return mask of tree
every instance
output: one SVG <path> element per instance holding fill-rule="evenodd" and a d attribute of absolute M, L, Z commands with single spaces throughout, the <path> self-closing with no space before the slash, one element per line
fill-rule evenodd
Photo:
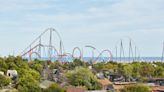
<path fill-rule="evenodd" d="M 43 70 L 43 65 L 37 62 L 29 62 L 29 66 L 30 68 L 35 70 L 39 72 L 41 74 Z"/>
<path fill-rule="evenodd" d="M 7 66 L 3 58 L 0 58 L 0 71 L 6 72 L 7 70 Z"/>
<path fill-rule="evenodd" d="M 93 69 L 94 69 L 98 72 L 102 71 L 103 70 L 104 70 L 105 63 L 103 62 L 101 62 L 93 65 Z"/>
<path fill-rule="evenodd" d="M 79 66 L 86 67 L 86 63 L 85 62 L 80 60 L 81 59 L 75 59 L 73 62 L 73 63 L 75 66 Z"/>
<path fill-rule="evenodd" d="M 27 73 L 27 75 L 26 73 L 24 77 L 23 75 L 20 79 L 19 77 L 17 88 L 19 92 L 41 92 L 41 90 L 39 86 L 39 84 L 37 80 L 33 78 L 33 76 Z"/>
<path fill-rule="evenodd" d="M 164 68 L 160 66 L 158 66 L 155 68 L 154 75 L 156 77 L 164 77 Z"/>
<path fill-rule="evenodd" d="M 138 62 L 133 62 L 132 64 L 133 68 L 132 72 L 133 70 L 132 75 L 134 78 L 138 78 L 142 76 L 140 74 L 141 64 Z"/>
<path fill-rule="evenodd" d="M 75 70 L 69 71 L 66 75 L 68 79 L 70 84 L 74 86 L 83 86 L 89 89 L 89 90 L 100 89 L 101 89 L 101 87 L 97 80 L 97 79 L 94 75 L 89 69 L 80 67 L 76 67 Z"/>
<path fill-rule="evenodd" d="M 62 64 L 58 61 L 54 62 L 50 64 L 50 69 L 58 69 L 62 68 Z"/>
<path fill-rule="evenodd" d="M 82 61 L 79 59 L 74 59 L 73 62 L 69 62 L 64 64 L 62 67 L 63 68 L 66 70 L 71 70 L 76 69 L 74 68 L 79 66 L 82 67 L 87 67 L 88 65 L 86 62 Z"/>
<path fill-rule="evenodd" d="M 132 76 L 133 70 L 133 66 L 130 64 L 120 64 L 122 63 L 118 64 L 118 74 L 120 74 L 124 76 L 125 77 L 125 81 L 131 81 L 129 80 Z"/>
<path fill-rule="evenodd" d="M 142 62 L 141 65 L 142 65 L 140 71 L 141 76 L 144 77 L 152 77 L 155 70 L 154 66 L 150 63 Z"/>
<path fill-rule="evenodd" d="M 41 92 L 41 90 L 39 86 L 40 75 L 39 72 L 36 71 L 32 69 L 19 69 L 18 74 L 19 74 L 19 78 L 17 84 L 17 88 L 19 92 Z"/>

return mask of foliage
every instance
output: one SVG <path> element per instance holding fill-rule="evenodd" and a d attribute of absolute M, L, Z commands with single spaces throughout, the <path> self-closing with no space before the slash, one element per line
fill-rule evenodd
<path fill-rule="evenodd" d="M 90 90 L 99 89 L 101 89 L 101 87 L 98 82 L 97 79 L 89 69 L 80 67 L 76 67 L 78 68 L 75 68 L 75 70 L 69 71 L 66 75 L 68 79 L 70 84 L 74 86 L 84 86 Z"/>
<path fill-rule="evenodd" d="M 147 86 L 139 84 L 135 84 L 137 85 L 131 85 L 127 86 L 123 89 L 119 92 L 150 92 L 149 88 Z"/>
<path fill-rule="evenodd" d="M 23 59 L 20 57 L 9 56 L 7 57 L 0 57 L 0 71 L 6 73 L 8 69 L 9 70 L 16 70 L 18 73 L 18 78 L 16 82 L 14 80 L 14 82 L 16 86 L 15 88 L 20 92 L 42 92 L 42 91 L 39 86 L 39 83 L 41 79 L 41 75 L 46 64 L 48 65 L 50 70 L 55 69 L 59 69 L 60 73 L 62 73 L 61 77 L 62 76 L 67 77 L 68 80 L 70 85 L 77 86 L 82 86 L 88 88 L 89 90 L 100 89 L 101 89 L 101 87 L 97 80 L 95 76 L 95 74 L 100 72 L 104 73 L 104 74 L 107 79 L 109 74 L 118 74 L 124 76 L 126 81 L 130 81 L 130 79 L 141 79 L 142 82 L 146 82 L 151 78 L 163 78 L 164 76 L 164 63 L 162 62 L 137 62 L 127 63 L 107 62 L 100 62 L 92 65 L 92 71 L 88 69 L 88 66 L 91 66 L 89 63 L 76 59 L 72 62 L 63 62 L 65 63 L 57 62 L 50 62 L 38 60 L 33 60 L 35 61 L 28 62 L 28 60 Z M 10 83 L 12 82 L 11 79 L 5 76 L 0 75 L 0 81 L 1 87 L 6 86 Z M 53 86 L 48 89 L 46 89 L 52 91 L 55 85 L 51 85 Z M 66 81 L 61 80 L 61 83 Z"/>
<path fill-rule="evenodd" d="M 35 70 L 41 74 L 43 70 L 43 65 L 41 63 L 37 62 L 29 62 L 29 66 L 30 68 Z"/>
<path fill-rule="evenodd" d="M 0 71 L 4 71 L 3 72 L 7 71 L 7 67 L 6 63 L 3 58 L 0 58 Z"/>
<path fill-rule="evenodd" d="M 81 67 L 86 67 L 90 65 L 86 62 L 79 60 L 81 59 L 76 59 L 74 60 L 72 61 L 74 62 L 64 63 L 62 67 L 63 67 L 64 70 L 71 70 L 76 69 L 74 68 L 80 66 Z"/>
<path fill-rule="evenodd" d="M 153 68 L 155 68 L 151 63 L 147 63 L 143 62 L 141 64 L 141 71 L 140 72 L 141 76 L 146 77 L 152 77 L 155 69 Z"/>
<path fill-rule="evenodd" d="M 56 84 L 54 82 L 50 87 L 44 90 L 44 92 L 64 92 L 63 88 L 62 88 Z"/>
<path fill-rule="evenodd" d="M 0 74 L 0 87 L 6 86 L 10 84 L 11 83 L 11 79 L 8 77 Z"/>
<path fill-rule="evenodd" d="M 19 77 L 16 84 L 17 84 L 16 87 L 17 88 L 19 92 L 40 92 L 41 90 L 38 84 L 39 84 L 40 76 L 41 78 L 39 71 L 37 71 L 37 68 L 35 69 L 29 67 L 28 62 L 24 60 L 20 57 L 8 56 L 10 57 L 4 58 L 0 58 L 0 66 L 2 66 L 2 68 L 0 68 L 2 71 L 7 72 L 7 70 L 17 70 L 18 74 L 18 78 Z M 0 76 L 1 78 L 0 77 L 1 82 L 1 86 L 5 86 L 9 84 L 11 82 L 10 78 L 4 77 L 5 76 Z"/>
<path fill-rule="evenodd" d="M 34 70 L 30 69 L 29 70 L 23 69 L 21 69 L 21 71 L 20 69 L 18 73 L 20 74 L 20 78 L 18 79 L 17 88 L 20 92 L 40 92 L 41 90 L 39 87 L 38 83 L 39 84 L 38 80 L 39 82 L 40 78 L 40 77 L 39 73 Z"/>

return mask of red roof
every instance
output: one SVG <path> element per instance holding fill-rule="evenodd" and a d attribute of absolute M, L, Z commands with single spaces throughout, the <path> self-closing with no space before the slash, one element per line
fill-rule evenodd
<path fill-rule="evenodd" d="M 69 87 L 66 92 L 85 92 L 85 89 L 81 88 Z"/>
<path fill-rule="evenodd" d="M 112 82 L 111 82 L 107 79 L 101 79 L 99 80 L 98 80 L 100 84 L 104 86 L 107 85 L 112 84 Z"/>
<path fill-rule="evenodd" d="M 154 89 L 152 90 L 157 91 L 164 91 L 164 86 L 157 86 L 152 88 Z"/>

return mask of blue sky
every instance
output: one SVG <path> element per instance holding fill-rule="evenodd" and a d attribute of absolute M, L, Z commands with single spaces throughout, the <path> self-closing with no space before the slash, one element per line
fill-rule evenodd
<path fill-rule="evenodd" d="M 122 38 L 127 41 L 126 36 L 132 38 L 138 48 L 139 48 L 141 56 L 161 56 L 162 46 L 164 39 L 164 0 L 1 0 L 0 7 L 0 55 L 3 56 L 8 55 L 13 53 L 18 54 L 27 46 L 42 32 L 47 28 L 52 27 L 56 29 L 61 34 L 64 44 L 66 51 L 70 52 L 75 46 L 83 47 L 86 45 L 91 45 L 95 46 L 99 50 L 105 49 L 109 49 L 113 52 L 117 42 Z M 127 42 L 124 44 L 127 45 Z"/>

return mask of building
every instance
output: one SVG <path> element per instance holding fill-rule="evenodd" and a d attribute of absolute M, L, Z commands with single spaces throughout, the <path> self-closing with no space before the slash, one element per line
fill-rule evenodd
<path fill-rule="evenodd" d="M 109 90 L 111 88 L 112 90 L 112 82 L 111 82 L 107 79 L 99 79 L 98 81 L 102 86 L 102 90 Z"/>
<path fill-rule="evenodd" d="M 7 72 L 7 76 L 8 76 L 13 80 L 15 80 L 18 76 L 18 74 L 16 70 L 8 70 Z"/>
<path fill-rule="evenodd" d="M 154 84 L 154 86 L 164 86 L 164 78 L 153 78 L 149 80 L 148 84 Z"/>
<path fill-rule="evenodd" d="M 83 88 L 69 87 L 68 87 L 66 92 L 85 92 L 85 89 Z"/>
<path fill-rule="evenodd" d="M 95 90 L 93 91 L 85 91 L 88 92 L 109 92 L 106 90 Z M 111 90 L 110 92 L 112 92 Z"/>
<path fill-rule="evenodd" d="M 164 86 L 155 86 L 157 87 L 153 87 L 153 91 L 151 92 L 164 92 Z"/>
<path fill-rule="evenodd" d="M 119 90 L 124 88 L 126 86 L 133 85 L 137 83 L 135 82 L 114 82 L 114 85 L 113 86 L 116 92 L 119 92 Z"/>
<path fill-rule="evenodd" d="M 104 73 L 102 72 L 98 73 L 96 75 L 98 79 L 104 79 L 105 77 L 104 78 Z"/>

